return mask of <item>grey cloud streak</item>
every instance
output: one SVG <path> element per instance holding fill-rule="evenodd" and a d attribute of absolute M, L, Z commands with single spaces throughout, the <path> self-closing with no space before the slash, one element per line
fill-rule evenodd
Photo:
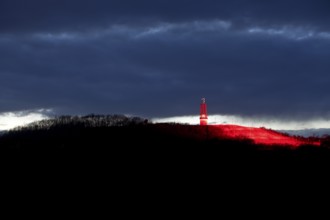
<path fill-rule="evenodd" d="M 277 1 L 273 3 L 262 1 L 170 1 L 68 1 L 31 1 L 22 5 L 21 1 L 1 1 L 0 19 L 0 111 L 14 111 L 39 108 L 55 108 L 61 113 L 81 114 L 90 113 L 126 113 L 152 117 L 193 114 L 198 113 L 199 98 L 206 96 L 209 103 L 210 114 L 266 115 L 286 117 L 329 116 L 329 98 L 330 43 L 329 14 L 324 12 L 328 1 L 313 1 L 313 5 L 305 1 Z"/>

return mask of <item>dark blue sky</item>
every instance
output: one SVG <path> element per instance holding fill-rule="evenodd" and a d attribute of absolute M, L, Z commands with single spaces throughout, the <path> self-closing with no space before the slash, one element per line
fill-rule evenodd
<path fill-rule="evenodd" d="M 210 114 L 251 115 L 277 117 L 330 117 L 330 107 L 330 12 L 330 1 L 326 0 L 278 0 L 274 1 L 252 0 L 206 0 L 202 1 L 186 0 L 165 1 L 161 0 L 28 0 L 0 0 L 0 112 L 47 108 L 52 108 L 59 114 L 78 114 L 97 113 L 108 114 L 119 113 L 153 117 L 198 114 L 200 98 L 206 96 Z"/>

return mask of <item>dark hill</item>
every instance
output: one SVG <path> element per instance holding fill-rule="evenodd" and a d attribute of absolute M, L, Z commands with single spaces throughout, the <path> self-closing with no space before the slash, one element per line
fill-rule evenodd
<path fill-rule="evenodd" d="M 53 159 L 66 159 L 91 160 L 99 158 L 106 158 L 110 160 L 135 161 L 151 160 L 156 162 L 169 160 L 210 161 L 253 161 L 258 160 L 267 161 L 279 159 L 283 161 L 318 160 L 328 160 L 330 156 L 327 139 L 321 139 L 322 145 L 317 147 L 302 140 L 303 145 L 294 149 L 276 145 L 268 146 L 256 143 L 249 135 L 241 137 L 245 130 L 240 127 L 235 127 L 236 131 L 242 132 L 230 138 L 223 131 L 228 131 L 228 127 L 224 128 L 217 126 L 197 126 L 177 124 L 153 124 L 144 119 L 136 117 L 131 118 L 120 115 L 111 115 L 107 116 L 97 115 L 89 115 L 82 117 L 63 116 L 58 118 L 33 123 L 27 126 L 15 129 L 0 137 L 1 154 L 24 158 Z M 269 134 L 284 135 L 263 129 L 257 131 L 268 135 L 263 138 L 269 138 Z"/>
<path fill-rule="evenodd" d="M 116 193 L 115 202 L 133 197 L 137 199 L 133 203 L 139 205 L 147 193 L 156 197 L 163 198 L 169 194 L 172 202 L 184 190 L 188 199 L 195 196 L 196 188 L 210 196 L 219 189 L 232 195 L 232 191 L 243 190 L 255 193 L 249 186 L 257 187 L 264 186 L 268 190 L 263 192 L 273 191 L 269 184 L 278 182 L 291 189 L 292 185 L 289 180 L 294 180 L 298 175 L 304 178 L 314 175 L 316 171 L 326 175 L 330 158 L 330 152 L 324 138 L 322 146 L 305 145 L 295 148 L 279 146 L 268 146 L 255 144 L 252 139 L 242 138 L 231 139 L 222 137 L 217 126 L 196 126 L 177 124 L 153 124 L 144 119 L 121 116 L 99 116 L 92 115 L 84 117 L 75 117 L 67 116 L 35 123 L 9 132 L 0 137 L 0 161 L 3 169 L 2 178 L 7 185 L 14 185 L 16 189 L 23 189 L 32 193 L 38 191 L 50 198 L 59 196 L 60 201 L 65 201 L 67 195 L 71 195 L 73 190 L 77 199 L 85 202 L 86 194 L 100 196 L 104 199 L 112 199 Z M 49 196 L 49 191 L 54 194 Z M 89 202 L 99 201 L 94 199 Z M 152 203 L 157 200 L 151 199 Z"/>

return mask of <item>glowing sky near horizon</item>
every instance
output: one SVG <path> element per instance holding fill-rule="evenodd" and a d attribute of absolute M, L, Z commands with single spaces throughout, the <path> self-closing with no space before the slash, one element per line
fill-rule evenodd
<path fill-rule="evenodd" d="M 208 124 L 212 125 L 213 124 L 230 124 L 246 126 L 251 127 L 263 127 L 275 130 L 294 130 L 315 129 L 319 129 L 323 128 L 326 129 L 330 129 L 330 119 L 323 119 L 319 118 L 300 120 L 292 120 L 273 118 L 244 117 L 240 116 L 228 115 L 209 115 L 208 120 Z M 199 124 L 199 115 L 195 115 L 191 116 L 183 116 L 160 118 L 156 118 L 152 119 L 153 122 L 158 123 L 165 123 L 169 122 L 180 123 L 184 123 L 194 125 Z"/>
<path fill-rule="evenodd" d="M 292 120 L 276 118 L 259 117 L 247 117 L 231 115 L 209 115 L 208 124 L 212 125 L 219 124 L 231 124 L 252 127 L 263 127 L 275 130 L 293 130 L 316 129 L 330 129 L 330 119 L 314 118 L 302 120 Z M 16 127 L 25 125 L 29 123 L 53 117 L 53 110 L 49 109 L 41 109 L 37 110 L 31 110 L 12 112 L 6 112 L 0 114 L 0 131 L 4 130 L 8 130 Z M 189 116 L 181 116 L 167 117 L 151 118 L 151 121 L 155 123 L 172 123 L 170 122 L 195 125 L 199 124 L 199 115 L 191 115 Z"/>
<path fill-rule="evenodd" d="M 0 131 L 2 131 L 12 129 L 19 126 L 23 126 L 33 122 L 45 119 L 47 119 L 50 117 L 46 114 L 50 112 L 50 110 L 39 109 L 41 110 L 29 111 L 25 111 L 9 112 L 1 113 L 0 116 Z"/>

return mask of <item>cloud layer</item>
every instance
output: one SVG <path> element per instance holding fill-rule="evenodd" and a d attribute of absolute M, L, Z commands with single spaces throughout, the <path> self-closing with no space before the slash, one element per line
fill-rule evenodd
<path fill-rule="evenodd" d="M 33 0 L 25 2 L 14 0 L 5 0 L 0 2 L 0 112 L 19 111 L 23 109 L 54 108 L 58 114 L 117 113 L 140 115 L 147 117 L 161 117 L 177 115 L 198 114 L 200 97 L 206 97 L 209 104 L 209 110 L 211 114 L 288 118 L 329 118 L 330 66 L 328 60 L 330 56 L 330 2 L 325 0 L 311 1 L 295 1 L 291 0 L 263 1 L 259 0 L 247 1 L 240 0 L 222 1 L 193 1 L 189 0 L 173 1 L 141 0 L 99 1 L 75 0 L 68 1 L 42 0 Z"/>

